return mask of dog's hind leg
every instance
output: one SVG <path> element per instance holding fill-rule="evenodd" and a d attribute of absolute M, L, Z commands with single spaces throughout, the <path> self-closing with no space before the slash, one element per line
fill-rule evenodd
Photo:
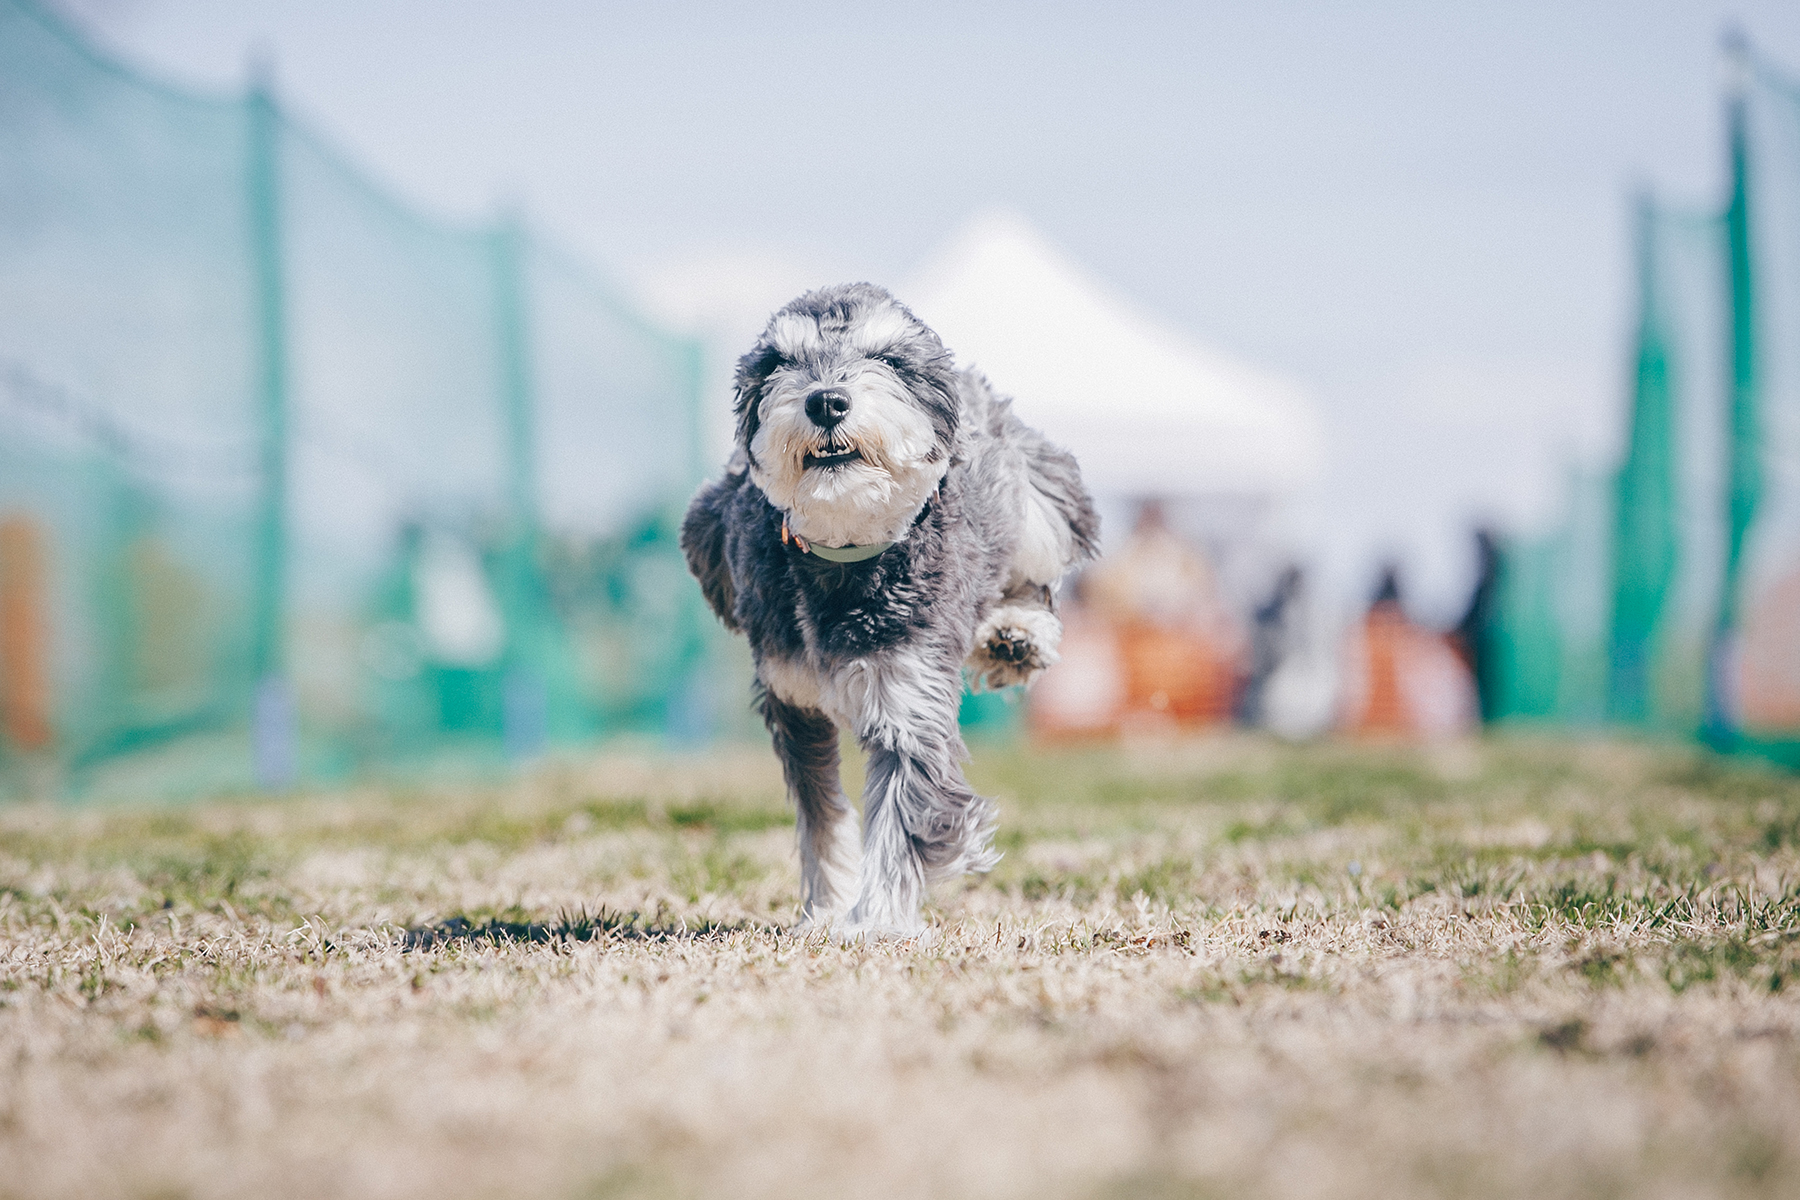
<path fill-rule="evenodd" d="M 856 899 L 838 926 L 843 936 L 912 935 L 923 929 L 920 911 L 928 882 L 990 868 L 998 858 L 992 850 L 993 802 L 974 793 L 963 778 L 960 762 L 967 755 L 956 724 L 961 691 L 960 665 L 948 651 L 926 657 L 911 649 L 856 661 L 834 684 L 833 697 L 852 718 L 867 759 L 861 875 Z"/>
<path fill-rule="evenodd" d="M 760 705 L 796 809 L 801 870 L 802 925 L 827 925 L 849 905 L 856 890 L 859 852 L 857 820 L 841 786 L 837 727 L 824 713 L 788 703 L 765 691 Z"/>

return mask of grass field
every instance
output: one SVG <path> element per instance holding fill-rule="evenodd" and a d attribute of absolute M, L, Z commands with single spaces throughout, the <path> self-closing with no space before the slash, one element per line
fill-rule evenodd
<path fill-rule="evenodd" d="M 381 790 L 181 808 L 0 808 L 0 1197 L 1221 1196 L 1774 1196 L 1800 1193 L 1800 781 L 1666 751 L 1503 741 L 1424 752 L 1225 739 L 1114 751 L 982 751 L 971 774 L 1004 803 L 999 870 L 938 893 L 920 942 L 845 948 L 788 933 L 798 897 L 790 820 L 766 749 L 680 761 L 618 756 L 548 767 L 517 783 L 482 790 Z"/>

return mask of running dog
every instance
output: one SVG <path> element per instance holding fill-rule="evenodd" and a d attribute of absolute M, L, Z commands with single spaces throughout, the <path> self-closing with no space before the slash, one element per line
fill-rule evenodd
<path fill-rule="evenodd" d="M 680 541 L 689 566 L 721 621 L 748 637 L 755 661 L 757 699 L 797 810 L 804 926 L 829 927 L 844 938 L 916 935 L 929 882 L 992 868 L 994 805 L 966 785 L 958 717 L 965 668 L 976 686 L 994 689 L 1028 682 L 1057 659 L 1056 585 L 1068 569 L 1096 554 L 1100 524 L 1074 458 L 1023 423 L 980 373 L 958 368 L 936 334 L 881 287 L 855 283 L 810 292 L 778 311 L 735 371 L 736 444 L 722 478 L 702 488 L 687 512 Z M 839 729 L 852 730 L 868 759 L 861 833 L 839 778 Z"/>

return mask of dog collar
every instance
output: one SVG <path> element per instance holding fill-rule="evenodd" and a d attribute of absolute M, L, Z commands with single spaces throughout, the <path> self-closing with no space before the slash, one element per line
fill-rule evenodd
<path fill-rule="evenodd" d="M 897 544 L 894 540 L 857 546 L 831 547 L 812 544 L 790 531 L 787 520 L 784 516 L 781 527 L 781 539 L 784 545 L 792 544 L 802 552 L 839 564 L 852 564 L 866 561 L 876 557 Z M 911 523 L 916 527 L 932 508 L 932 502 L 943 495 L 945 480 L 941 477 L 936 487 Z"/>
<path fill-rule="evenodd" d="M 782 523 L 781 536 L 783 544 L 793 544 L 804 553 L 808 553 L 831 562 L 843 564 L 863 562 L 879 555 L 897 543 L 890 541 L 840 547 L 831 547 L 809 543 L 798 535 L 791 533 L 785 518 Z"/>

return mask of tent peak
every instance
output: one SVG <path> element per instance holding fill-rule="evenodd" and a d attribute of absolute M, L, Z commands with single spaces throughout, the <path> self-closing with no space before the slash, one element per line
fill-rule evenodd
<path fill-rule="evenodd" d="M 1001 392 L 1015 396 L 1022 416 L 1077 452 L 1097 490 L 1136 495 L 1285 494 L 1316 480 L 1323 462 L 1321 425 L 1304 390 L 1286 378 L 1193 339 L 1095 278 L 1013 209 L 990 209 L 974 215 L 922 268 L 902 297 L 941 334 L 961 364 L 982 369 Z"/>

